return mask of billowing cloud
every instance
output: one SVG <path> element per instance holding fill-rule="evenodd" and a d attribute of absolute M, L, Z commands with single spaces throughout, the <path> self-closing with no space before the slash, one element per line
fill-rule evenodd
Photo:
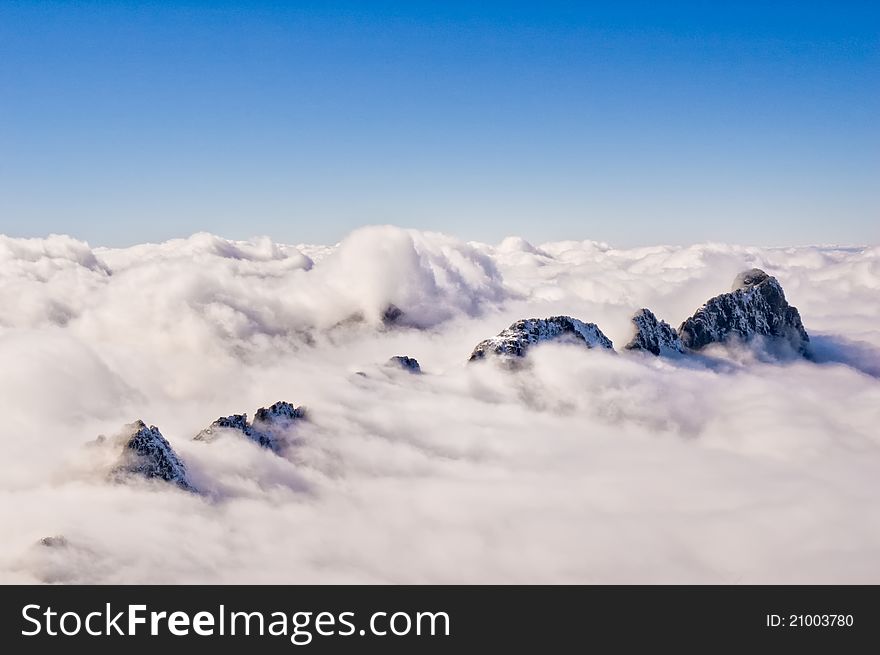
<path fill-rule="evenodd" d="M 389 227 L 370 227 L 354 232 L 336 246 L 284 246 L 265 239 L 234 243 L 209 234 L 123 249 L 94 249 L 67 236 L 25 240 L 0 237 L 0 405 L 0 521 L 9 526 L 0 549 L 0 580 L 11 582 L 880 582 L 880 505 L 876 502 L 880 457 L 880 248 L 757 248 L 714 244 L 622 250 L 597 242 L 530 243 L 512 237 L 495 246 Z M 709 297 L 728 290 L 739 270 L 759 267 L 778 278 L 811 335 L 816 361 L 769 359 L 757 349 L 716 348 L 695 357 L 663 358 L 545 343 L 530 350 L 527 365 L 513 369 L 465 362 L 473 346 L 520 318 L 566 314 L 598 325 L 620 348 L 630 337 L 632 312 L 646 306 L 675 327 Z M 197 495 L 160 482 L 107 480 L 113 453 L 86 444 L 137 419 L 156 425 L 185 461 Z M 229 432 L 208 443 L 191 439 L 219 416 L 248 412 L 282 399 L 307 407 L 309 420 L 296 423 L 282 456 Z M 422 376 L 384 365 L 391 355 L 416 356 Z M 389 322 L 389 306 L 403 313 Z"/>

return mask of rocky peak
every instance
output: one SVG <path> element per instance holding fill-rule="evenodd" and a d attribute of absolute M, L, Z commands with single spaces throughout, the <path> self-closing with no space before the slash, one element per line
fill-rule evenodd
<path fill-rule="evenodd" d="M 188 479 L 186 466 L 156 426 L 147 426 L 143 421 L 139 420 L 126 426 L 120 437 L 123 447 L 118 464 L 114 470 L 115 474 L 134 474 L 150 479 L 158 479 L 173 483 L 186 490 L 194 490 Z"/>
<path fill-rule="evenodd" d="M 744 289 L 756 286 L 766 280 L 771 279 L 769 275 L 761 269 L 754 268 L 743 272 L 737 275 L 731 288 L 732 292 L 740 289 Z"/>
<path fill-rule="evenodd" d="M 193 439 L 200 441 L 211 441 L 216 437 L 218 432 L 225 429 L 238 431 L 251 439 L 253 436 L 253 429 L 247 418 L 247 414 L 235 414 L 225 417 L 221 417 L 212 422 L 209 426 L 197 434 Z"/>
<path fill-rule="evenodd" d="M 416 374 L 420 374 L 421 370 L 419 362 L 414 358 L 407 356 L 393 356 L 388 360 L 387 365 L 393 367 L 398 367 L 411 373 Z"/>
<path fill-rule="evenodd" d="M 681 353 L 685 350 L 680 338 L 676 331 L 666 322 L 658 319 L 650 310 L 643 308 L 634 314 L 631 320 L 635 328 L 635 333 L 630 342 L 623 347 L 627 350 L 636 350 L 649 352 L 656 356 L 663 354 Z"/>
<path fill-rule="evenodd" d="M 399 323 L 404 317 L 404 311 L 392 303 L 390 303 L 383 312 L 382 318 L 382 322 L 385 327 L 393 326 Z"/>
<path fill-rule="evenodd" d="M 472 352 L 469 361 L 479 360 L 491 355 L 506 357 L 523 357 L 530 346 L 541 342 L 569 340 L 589 348 L 599 347 L 609 349 L 613 348 L 612 343 L 595 324 L 583 322 L 568 316 L 556 316 L 545 319 L 524 319 L 516 322 L 496 336 L 478 343 Z"/>
<path fill-rule="evenodd" d="M 194 440 L 205 441 L 212 441 L 221 430 L 233 430 L 262 446 L 277 452 L 281 449 L 285 440 L 286 430 L 297 420 L 305 417 L 305 408 L 297 407 L 285 401 L 279 401 L 267 408 L 261 408 L 257 410 L 253 423 L 248 422 L 247 414 L 237 414 L 218 418 L 208 427 L 195 436 Z"/>
<path fill-rule="evenodd" d="M 236 414 L 226 417 L 220 417 L 212 423 L 211 427 L 237 429 L 243 431 L 250 429 L 247 418 L 247 414 Z"/>
<path fill-rule="evenodd" d="M 782 287 L 776 279 L 758 268 L 741 273 L 735 278 L 731 292 L 719 295 L 708 301 L 680 326 L 679 335 L 684 346 L 696 350 L 713 343 L 719 343 L 735 339 L 747 341 L 760 337 L 789 342 L 796 351 L 803 355 L 808 355 L 809 337 L 802 323 L 798 310 L 787 302 Z"/>
<path fill-rule="evenodd" d="M 306 416 L 304 407 L 296 407 L 290 403 L 283 401 L 278 401 L 269 407 L 257 409 L 255 416 L 254 424 L 261 423 L 269 425 L 276 425 L 288 423 Z"/>

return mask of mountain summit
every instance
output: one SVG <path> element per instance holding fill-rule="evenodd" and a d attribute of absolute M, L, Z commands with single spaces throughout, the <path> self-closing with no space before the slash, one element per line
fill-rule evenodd
<path fill-rule="evenodd" d="M 172 483 L 188 491 L 195 491 L 189 480 L 185 464 L 156 426 L 147 426 L 141 419 L 127 425 L 117 439 L 124 445 L 113 474 L 134 474 L 150 479 L 157 479 Z"/>
<path fill-rule="evenodd" d="M 676 331 L 666 322 L 658 319 L 649 309 L 643 308 L 634 314 L 631 320 L 635 328 L 635 333 L 631 340 L 624 346 L 624 350 L 644 351 L 649 352 L 656 356 L 663 354 L 684 353 L 684 347 Z"/>
<path fill-rule="evenodd" d="M 490 355 L 512 358 L 512 357 L 524 357 L 529 347 L 540 342 L 555 341 L 569 341 L 591 348 L 597 347 L 613 349 L 612 343 L 594 323 L 586 323 L 568 316 L 556 316 L 545 319 L 525 319 L 517 321 L 496 336 L 480 342 L 471 353 L 469 361 L 481 360 Z"/>
<path fill-rule="evenodd" d="M 721 343 L 735 338 L 747 342 L 759 337 L 788 342 L 799 354 L 808 355 L 809 337 L 802 323 L 798 310 L 787 302 L 782 287 L 776 278 L 757 268 L 740 273 L 735 279 L 731 291 L 710 299 L 679 327 L 679 333 L 682 343 L 690 349 L 698 350 L 712 343 Z"/>
<path fill-rule="evenodd" d="M 294 422 L 305 417 L 305 409 L 284 401 L 279 401 L 267 408 L 261 408 L 256 411 L 253 423 L 248 422 L 247 414 L 236 414 L 219 418 L 212 422 L 210 426 L 200 432 L 194 439 L 200 441 L 212 441 L 219 432 L 226 430 L 237 432 L 261 446 L 277 452 L 281 451 L 286 443 L 289 429 Z"/>

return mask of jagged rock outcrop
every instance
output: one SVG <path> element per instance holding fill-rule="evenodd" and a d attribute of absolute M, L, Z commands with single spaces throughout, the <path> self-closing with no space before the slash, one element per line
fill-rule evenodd
<path fill-rule="evenodd" d="M 398 367 L 411 373 L 416 374 L 420 374 L 421 370 L 419 362 L 414 358 L 407 356 L 393 356 L 388 360 L 387 365 L 393 367 Z"/>
<path fill-rule="evenodd" d="M 252 429 L 247 420 L 247 414 L 236 414 L 225 417 L 221 417 L 214 421 L 208 429 L 215 428 L 227 428 L 239 430 L 247 433 Z"/>
<path fill-rule="evenodd" d="M 157 479 L 172 483 L 186 490 L 195 491 L 188 478 L 186 466 L 156 426 L 147 426 L 142 420 L 127 425 L 114 442 L 123 444 L 118 463 L 113 470 L 114 476 L 125 475 L 136 475 L 149 479 Z M 99 442 L 104 440 L 99 437 Z"/>
<path fill-rule="evenodd" d="M 267 408 L 259 408 L 255 414 L 253 423 L 248 422 L 247 414 L 237 414 L 219 418 L 193 438 L 200 441 L 212 441 L 222 430 L 231 430 L 239 433 L 262 446 L 277 452 L 281 450 L 286 441 L 288 429 L 297 420 L 305 418 L 305 408 L 296 406 L 284 401 L 279 401 Z"/>
<path fill-rule="evenodd" d="M 634 314 L 631 320 L 635 327 L 635 333 L 632 339 L 623 348 L 627 350 L 642 351 L 649 352 L 656 356 L 664 354 L 684 353 L 684 347 L 678 334 L 667 322 L 658 319 L 649 309 L 643 308 Z"/>
<path fill-rule="evenodd" d="M 469 361 L 481 360 L 489 354 L 508 358 L 523 357 L 530 346 L 541 342 L 570 340 L 590 348 L 596 347 L 610 349 L 614 348 L 611 342 L 594 323 L 586 323 L 568 316 L 556 316 L 545 319 L 525 319 L 516 322 L 496 336 L 478 343 L 472 352 Z"/>
<path fill-rule="evenodd" d="M 405 312 L 391 302 L 385 309 L 382 316 L 382 322 L 384 326 L 389 327 L 393 326 L 401 322 L 404 317 Z"/>
<path fill-rule="evenodd" d="M 230 430 L 239 432 L 248 438 L 253 440 L 264 446 L 268 446 L 268 439 L 263 435 L 256 432 L 248 420 L 247 414 L 235 414 L 225 417 L 221 417 L 212 422 L 212 424 L 197 434 L 193 439 L 200 441 L 212 441 L 218 434 L 224 430 Z"/>
<path fill-rule="evenodd" d="M 269 426 L 283 426 L 285 427 L 295 420 L 305 418 L 305 409 L 302 407 L 296 407 L 290 403 L 283 401 L 279 401 L 267 408 L 259 408 L 255 414 L 255 424 L 263 424 Z"/>
<path fill-rule="evenodd" d="M 733 339 L 739 339 L 747 342 L 758 336 L 788 342 L 799 354 L 808 355 L 809 337 L 802 323 L 798 310 L 787 302 L 782 287 L 776 279 L 759 269 L 752 269 L 738 275 L 734 282 L 731 292 L 719 295 L 706 302 L 694 315 L 683 322 L 678 331 L 682 342 L 688 348 L 697 350 L 713 343 L 720 343 Z"/>

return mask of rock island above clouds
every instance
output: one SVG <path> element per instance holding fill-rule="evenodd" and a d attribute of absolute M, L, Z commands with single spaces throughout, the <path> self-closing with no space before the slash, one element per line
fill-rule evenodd
<path fill-rule="evenodd" d="M 0 339 L 3 459 L 0 469 L 0 521 L 17 526 L 0 547 L 2 581 L 127 582 L 879 582 L 880 512 L 874 494 L 880 470 L 880 249 L 873 247 L 758 248 L 716 244 L 619 249 L 592 240 L 533 244 L 515 237 L 494 246 L 392 227 L 371 227 L 330 246 L 284 245 L 265 239 L 230 241 L 210 234 L 119 249 L 95 248 L 65 235 L 32 240 L 0 237 Z M 524 366 L 492 366 L 510 359 Z"/>

